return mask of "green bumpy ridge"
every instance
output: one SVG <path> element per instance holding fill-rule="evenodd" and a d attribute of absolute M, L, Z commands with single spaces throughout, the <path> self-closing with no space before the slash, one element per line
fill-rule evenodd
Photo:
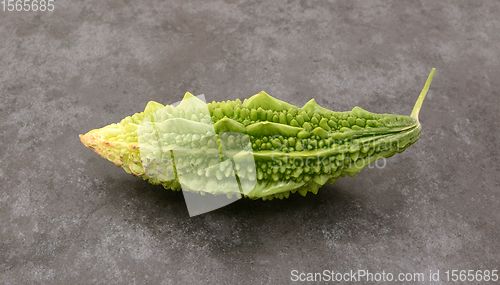
<path fill-rule="evenodd" d="M 245 100 L 205 103 L 188 92 L 177 107 L 150 101 L 144 111 L 125 118 L 119 123 L 93 130 L 80 137 L 83 144 L 122 168 L 128 173 L 142 177 L 153 184 L 162 184 L 166 189 L 181 190 L 179 175 L 185 175 L 183 189 L 194 192 L 227 195 L 242 194 L 247 198 L 268 200 L 288 198 L 290 194 L 297 192 L 304 196 L 309 192 L 317 193 L 319 188 L 326 183 L 333 183 L 340 177 L 353 176 L 365 167 L 379 159 L 390 157 L 405 150 L 420 138 L 421 130 L 418 114 L 434 73 L 433 69 L 420 96 L 410 116 L 372 113 L 355 106 L 351 111 L 335 112 L 319 106 L 313 98 L 301 108 L 272 97 L 263 91 Z M 243 155 L 253 156 L 252 167 L 236 159 Z M 231 183 L 225 177 L 237 176 L 237 182 Z"/>

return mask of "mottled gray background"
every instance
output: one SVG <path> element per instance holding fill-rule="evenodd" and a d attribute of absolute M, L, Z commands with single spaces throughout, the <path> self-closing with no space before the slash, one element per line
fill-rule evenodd
<path fill-rule="evenodd" d="M 55 12 L 0 12 L 0 281 L 7 284 L 39 283 L 54 284 L 146 284 L 206 283 L 275 284 L 291 283 L 291 269 L 301 272 L 344 271 L 363 269 L 373 272 L 427 272 L 440 270 L 442 284 L 447 269 L 500 270 L 500 191 L 499 164 L 500 2 L 496 1 L 284 1 L 158 1 L 124 1 L 55 1 Z M 282 100 L 301 106 L 313 97 L 320 105 L 339 112 L 359 106 L 373 112 L 409 114 L 432 67 L 437 68 L 433 84 L 420 114 L 423 131 L 421 139 L 405 152 L 388 159 L 385 169 L 365 169 L 353 179 L 348 177 L 323 187 L 317 195 L 293 195 L 288 200 L 258 201 L 242 200 L 215 211 L 190 219 L 181 193 L 167 191 L 128 174 L 83 146 L 77 135 L 114 122 L 143 109 L 150 99 L 163 103 L 178 102 L 186 91 L 204 95 L 210 100 L 244 99 L 263 90 Z"/>

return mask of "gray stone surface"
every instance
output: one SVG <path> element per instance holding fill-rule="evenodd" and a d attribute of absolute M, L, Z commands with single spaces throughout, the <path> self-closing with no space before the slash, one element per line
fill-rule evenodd
<path fill-rule="evenodd" d="M 500 3 L 496 1 L 287 1 L 218 1 L 56 1 L 54 12 L 0 12 L 0 282 L 7 284 L 183 284 L 278 284 L 291 283 L 291 271 L 306 272 L 365 270 L 390 273 L 424 273 L 428 285 L 428 272 L 440 270 L 440 284 L 445 282 L 445 270 L 500 270 L 500 192 L 499 163 Z M 168 191 L 127 174 L 80 144 L 78 134 L 112 123 L 143 109 L 149 100 L 165 103 L 178 102 L 186 91 L 204 95 L 210 100 L 244 99 L 263 90 L 278 98 L 300 106 L 315 97 L 319 104 L 332 110 L 346 111 L 357 105 L 372 112 L 409 114 L 431 68 L 436 67 L 435 79 L 420 114 L 423 130 L 421 139 L 408 150 L 387 160 L 385 168 L 365 169 L 353 179 L 348 177 L 323 187 L 317 195 L 293 195 L 288 200 L 258 201 L 242 200 L 215 211 L 190 219 L 181 193 Z"/>

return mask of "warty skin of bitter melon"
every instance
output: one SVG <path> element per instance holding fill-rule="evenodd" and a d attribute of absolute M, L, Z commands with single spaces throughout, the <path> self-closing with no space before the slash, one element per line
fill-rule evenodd
<path fill-rule="evenodd" d="M 121 122 L 93 130 L 79 137 L 83 144 L 104 158 L 123 168 L 127 173 L 142 177 L 153 184 L 161 184 L 167 189 L 191 191 L 206 194 L 242 195 L 249 198 L 266 200 L 288 198 L 291 193 L 299 192 L 303 197 L 309 192 L 317 193 L 319 188 L 326 183 L 333 183 L 340 177 L 353 176 L 366 166 L 379 159 L 390 157 L 405 150 L 420 138 L 422 128 L 417 116 L 433 77 L 433 68 L 410 116 L 371 113 L 359 107 L 343 112 L 331 111 L 320 106 L 312 99 L 301 108 L 272 97 L 263 91 L 242 102 L 240 100 L 208 103 L 208 105 L 188 92 L 178 106 L 164 105 L 152 101 L 148 103 L 144 111 L 125 118 Z"/>

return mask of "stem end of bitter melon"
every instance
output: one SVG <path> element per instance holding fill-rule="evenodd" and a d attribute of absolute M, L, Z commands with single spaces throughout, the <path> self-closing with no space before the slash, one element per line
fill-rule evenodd
<path fill-rule="evenodd" d="M 424 87 L 419 96 L 412 111 L 410 116 L 418 121 L 418 117 L 420 109 L 428 91 L 434 75 L 435 69 L 436 68 L 433 68 L 430 73 Z"/>

